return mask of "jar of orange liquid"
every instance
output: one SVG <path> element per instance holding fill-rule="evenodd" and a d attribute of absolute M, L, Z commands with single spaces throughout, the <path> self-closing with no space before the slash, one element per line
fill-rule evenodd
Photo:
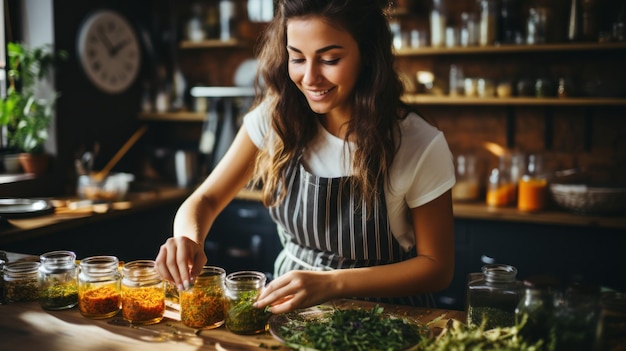
<path fill-rule="evenodd" d="M 519 180 L 518 189 L 518 200 L 517 204 L 518 210 L 526 212 L 535 212 L 545 209 L 547 201 L 547 196 L 548 180 L 542 172 L 541 158 L 537 155 L 529 155 L 527 173 Z"/>

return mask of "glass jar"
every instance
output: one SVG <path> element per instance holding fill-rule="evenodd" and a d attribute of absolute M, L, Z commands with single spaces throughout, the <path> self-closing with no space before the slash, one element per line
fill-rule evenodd
<path fill-rule="evenodd" d="M 543 172 L 542 159 L 540 155 L 529 155 L 527 171 L 518 182 L 518 200 L 517 204 L 518 210 L 525 212 L 535 212 L 543 210 L 546 207 L 548 198 L 548 182 L 547 178 Z"/>
<path fill-rule="evenodd" d="M 4 294 L 4 267 L 6 263 L 6 261 L 1 258 L 0 259 L 0 304 L 4 304 L 5 303 Z"/>
<path fill-rule="evenodd" d="M 452 189 L 452 199 L 455 201 L 473 201 L 479 199 L 480 192 L 479 177 L 477 171 L 477 161 L 475 155 L 458 155 L 455 160 L 456 182 Z"/>
<path fill-rule="evenodd" d="M 76 256 L 74 252 L 61 250 L 45 253 L 40 256 L 40 266 L 38 272 L 38 278 L 40 289 L 40 296 L 39 301 L 43 309 L 56 310 L 68 309 L 73 307 L 77 304 L 78 300 Z"/>
<path fill-rule="evenodd" d="M 121 275 L 119 271 L 119 261 L 117 257 L 113 256 L 93 256 L 81 260 L 79 264 L 78 285 L 78 306 L 81 314 L 87 318 L 98 319 L 102 319 L 111 317 L 117 314 L 121 307 Z"/>
<path fill-rule="evenodd" d="M 270 314 L 261 309 L 253 308 L 253 304 L 265 286 L 266 278 L 263 273 L 254 271 L 241 271 L 232 273 L 226 276 L 225 284 L 226 290 L 225 308 L 226 312 L 225 321 L 226 326 L 231 332 L 239 334 L 255 334 L 265 331 L 266 324 Z"/>
<path fill-rule="evenodd" d="M 125 264 L 123 271 L 123 275 L 121 287 L 122 297 L 122 317 L 133 324 L 138 324 L 143 325 L 159 323 L 163 318 L 165 310 L 165 283 L 156 270 L 156 263 L 152 260 L 137 260 Z"/>
<path fill-rule="evenodd" d="M 600 317 L 599 338 L 599 342 L 600 350 L 613 351 L 623 350 L 624 345 L 626 345 L 626 293 L 612 291 L 603 293 L 601 299 L 601 304 L 602 308 Z"/>
<path fill-rule="evenodd" d="M 574 282 L 561 294 L 555 299 L 554 319 L 555 345 L 555 350 L 581 351 L 596 350 L 599 323 L 600 309 L 600 291 L 599 287 L 578 282 Z"/>
<path fill-rule="evenodd" d="M 522 297 L 516 309 L 516 321 L 517 325 L 523 325 L 520 332 L 524 339 L 529 341 L 533 344 L 540 340 L 544 340 L 544 345 L 550 343 L 552 336 L 551 330 L 553 325 L 554 303 L 558 290 L 559 284 L 555 278 L 547 276 L 543 277 L 539 277 L 531 278 L 523 282 L 523 292 Z"/>
<path fill-rule="evenodd" d="M 225 319 L 224 306 L 224 282 L 226 274 L 223 268 L 211 266 L 205 266 L 197 278 L 192 288 L 180 292 L 180 310 L 181 322 L 186 326 L 193 328 L 213 329 L 223 325 Z"/>
<path fill-rule="evenodd" d="M 480 325 L 484 323 L 485 329 L 491 329 L 499 327 L 510 327 L 515 325 L 515 312 L 520 300 L 521 291 L 519 282 L 516 280 L 517 270 L 514 266 L 499 264 L 491 264 L 482 267 L 483 278 L 468 282 L 467 293 L 467 325 Z"/>
<path fill-rule="evenodd" d="M 3 277 L 4 281 L 4 298 L 7 303 L 29 301 L 36 301 L 39 297 L 39 292 L 38 271 L 40 266 L 40 262 L 29 262 L 17 262 L 7 263 L 4 268 L 4 273 Z"/>

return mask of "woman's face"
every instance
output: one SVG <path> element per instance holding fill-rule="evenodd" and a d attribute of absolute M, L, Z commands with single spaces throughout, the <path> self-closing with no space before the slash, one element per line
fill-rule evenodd
<path fill-rule="evenodd" d="M 325 114 L 329 117 L 335 116 L 349 119 L 351 110 L 350 99 L 361 68 L 361 62 L 358 44 L 348 32 L 323 20 L 319 17 L 291 18 L 287 23 L 287 47 L 289 59 L 288 68 L 290 79 L 295 83 L 306 98 L 312 110 L 320 114 Z"/>

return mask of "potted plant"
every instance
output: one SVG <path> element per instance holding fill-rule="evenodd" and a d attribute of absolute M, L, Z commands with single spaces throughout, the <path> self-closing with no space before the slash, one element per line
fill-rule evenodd
<path fill-rule="evenodd" d="M 41 173 L 45 171 L 48 163 L 48 156 L 45 152 L 44 145 L 48 137 L 48 128 L 50 124 L 56 99 L 59 95 L 54 91 L 51 97 L 42 97 L 45 89 L 41 84 L 46 78 L 58 59 L 67 57 L 65 52 L 54 53 L 50 44 L 47 44 L 31 49 L 22 44 L 9 42 L 7 46 L 8 62 L 8 83 L 6 99 L 0 99 L 0 125 L 3 129 L 3 148 L 20 155 L 20 162 L 25 172 L 30 173 Z M 35 168 L 30 168 L 29 160 L 33 158 L 37 159 L 44 164 Z"/>

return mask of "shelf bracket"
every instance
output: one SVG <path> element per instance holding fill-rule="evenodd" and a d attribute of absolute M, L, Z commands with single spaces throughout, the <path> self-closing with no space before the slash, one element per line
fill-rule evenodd
<path fill-rule="evenodd" d="M 507 148 L 512 149 L 515 147 L 515 139 L 516 119 L 514 106 L 507 106 L 506 119 L 506 142 Z"/>

